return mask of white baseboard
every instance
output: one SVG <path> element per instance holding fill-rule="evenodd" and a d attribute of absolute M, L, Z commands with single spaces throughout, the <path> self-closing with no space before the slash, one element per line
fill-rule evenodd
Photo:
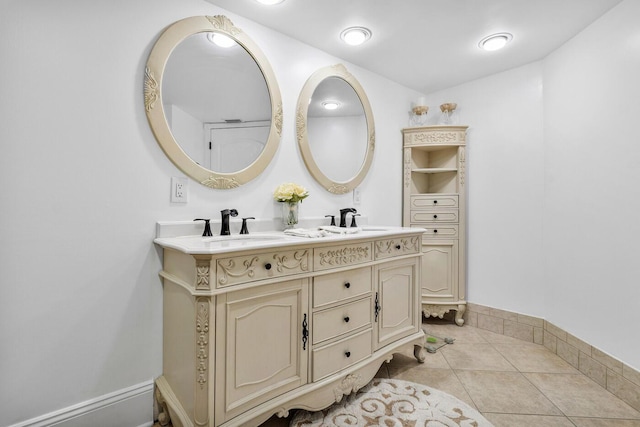
<path fill-rule="evenodd" d="M 89 400 L 34 418 L 13 425 L 8 427 L 46 427 L 50 426 L 65 427 L 149 427 L 153 425 L 153 400 L 154 380 L 138 384 Z"/>

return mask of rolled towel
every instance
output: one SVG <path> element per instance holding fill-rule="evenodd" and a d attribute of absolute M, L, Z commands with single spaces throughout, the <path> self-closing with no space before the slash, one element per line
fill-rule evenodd
<path fill-rule="evenodd" d="M 284 234 L 287 235 L 299 237 L 315 238 L 324 237 L 330 234 L 324 230 L 316 229 L 309 229 L 297 228 L 295 229 L 288 229 L 284 231 Z"/>
<path fill-rule="evenodd" d="M 322 226 L 318 227 L 319 230 L 323 230 L 330 233 L 337 234 L 353 234 L 361 231 L 363 230 L 359 227 L 350 227 L 326 226 Z"/>

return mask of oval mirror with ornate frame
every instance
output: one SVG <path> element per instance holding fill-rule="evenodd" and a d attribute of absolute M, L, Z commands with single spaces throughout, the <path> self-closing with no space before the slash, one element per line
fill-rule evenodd
<path fill-rule="evenodd" d="M 172 162 L 188 176 L 206 186 L 217 189 L 235 188 L 255 178 L 268 166 L 278 147 L 282 132 L 282 99 L 275 75 L 265 56 L 256 44 L 224 15 L 189 17 L 173 23 L 164 31 L 156 42 L 149 56 L 145 70 L 144 93 L 145 109 L 150 126 L 160 146 Z M 251 137 L 240 136 L 235 138 L 242 141 L 240 146 L 229 145 L 222 150 L 229 156 L 250 151 L 254 153 L 247 159 L 200 159 L 200 152 L 211 149 L 211 141 L 206 133 L 227 125 L 238 125 L 254 129 Z M 240 62 L 230 62 L 231 53 L 208 53 L 200 57 L 192 52 L 204 52 L 207 47 L 192 48 L 192 44 L 200 42 L 195 38 L 212 40 L 218 35 L 229 37 Z M 199 113 L 188 111 L 193 106 L 171 105 L 171 111 L 165 104 L 170 93 L 169 88 L 175 91 L 191 88 L 192 96 L 183 95 L 184 99 L 198 97 Z M 219 92 L 232 86 L 231 77 L 238 81 L 251 68 L 252 80 L 241 81 L 243 91 L 249 94 L 229 93 L 224 97 Z M 190 123 L 192 132 L 181 131 L 177 126 L 171 126 L 168 117 L 174 120 L 177 111 L 184 118 L 181 123 Z M 193 83 L 187 73 L 197 70 L 209 80 L 219 80 Z M 206 118 L 212 111 L 200 111 L 207 108 L 217 110 L 223 105 L 229 109 L 225 112 L 217 112 L 217 121 Z M 247 121 L 240 119 L 237 115 L 254 111 L 259 103 L 263 108 Z M 188 53 L 194 60 L 185 67 L 183 57 Z M 169 85 L 167 77 L 170 73 L 177 82 Z M 182 71 L 168 73 L 168 68 L 172 70 L 180 64 Z M 217 91 L 210 88 L 213 83 L 217 84 Z M 212 69 L 212 63 L 219 64 L 217 69 Z M 214 166 L 223 163 L 227 169 Z M 249 95 L 261 92 L 258 98 Z M 196 134 L 192 139 L 184 136 Z M 243 104 L 237 99 L 248 100 Z M 232 101 L 239 105 L 229 106 Z M 263 130 L 254 131 L 261 126 Z"/>
<path fill-rule="evenodd" d="M 375 145 L 375 130 L 372 110 L 365 92 L 354 76 L 341 64 L 320 68 L 305 83 L 298 100 L 296 121 L 297 125 L 297 138 L 300 151 L 307 168 L 315 180 L 331 193 L 343 194 L 353 190 L 360 184 L 368 172 L 372 163 Z"/>

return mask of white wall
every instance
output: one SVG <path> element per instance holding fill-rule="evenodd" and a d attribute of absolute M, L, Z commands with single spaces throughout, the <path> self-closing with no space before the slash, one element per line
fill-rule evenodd
<path fill-rule="evenodd" d="M 640 179 L 640 138 L 635 124 L 640 116 L 640 79 L 640 30 L 636 17 L 640 15 L 640 2 L 625 0 L 544 60 L 430 95 L 427 102 L 434 110 L 442 102 L 458 102 L 460 123 L 468 124 L 469 212 L 468 296 L 471 302 L 541 317 L 635 368 L 640 369 L 640 343 L 634 330 L 640 308 L 640 264 L 637 259 L 640 225 L 636 218 L 640 209 L 638 186 Z"/>
<path fill-rule="evenodd" d="M 636 327 L 640 310 L 640 270 L 638 242 L 640 227 L 638 216 L 640 209 L 640 136 L 637 124 L 640 113 L 640 27 L 637 20 L 640 15 L 640 1 L 626 0 L 544 60 L 545 186 L 545 281 L 547 288 L 548 320 L 635 368 L 640 370 L 640 344 Z"/>
<path fill-rule="evenodd" d="M 543 181 L 542 78 L 540 62 L 529 65 L 465 84 L 427 96 L 429 124 L 436 124 L 440 115 L 439 104 L 453 101 L 459 105 L 456 111 L 460 124 L 469 125 L 467 136 L 468 198 L 468 299 L 475 303 L 543 317 L 542 224 Z"/>
<path fill-rule="evenodd" d="M 279 183 L 292 180 L 308 187 L 311 195 L 302 206 L 302 216 L 321 216 L 351 205 L 351 195 L 334 196 L 316 185 L 302 164 L 295 137 L 295 104 L 305 81 L 316 69 L 342 61 L 232 14 L 226 14 L 257 42 L 271 62 L 282 91 L 284 110 L 283 138 L 273 162 L 259 178 L 237 190 L 214 191 L 191 181 L 188 205 L 172 205 L 169 201 L 170 177 L 182 175 L 164 155 L 149 129 L 143 106 L 143 71 L 150 49 L 164 27 L 181 18 L 196 15 L 214 15 L 225 11 L 201 0 L 58 0 L 3 1 L 0 16 L 0 98 L 1 126 L 0 180 L 3 184 L 0 220 L 0 425 L 4 426 L 49 413 L 147 381 L 161 374 L 161 309 L 160 252 L 152 243 L 156 220 L 188 220 L 198 217 L 218 218 L 220 209 L 235 208 L 243 215 L 270 218 L 280 215 L 271 193 Z M 376 121 L 377 146 L 372 171 L 361 186 L 363 203 L 357 207 L 375 223 L 400 225 L 401 199 L 401 128 L 406 125 L 406 112 L 416 93 L 355 66 L 346 64 L 368 93 Z"/>

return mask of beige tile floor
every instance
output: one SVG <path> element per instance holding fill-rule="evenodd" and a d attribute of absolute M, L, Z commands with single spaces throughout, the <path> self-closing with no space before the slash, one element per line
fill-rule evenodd
<path fill-rule="evenodd" d="M 455 339 L 454 344 L 444 346 L 432 354 L 428 354 L 424 364 L 417 363 L 411 352 L 395 355 L 391 362 L 382 366 L 376 376 L 411 381 L 439 389 L 457 397 L 478 410 L 497 427 L 640 427 L 640 413 L 581 373 L 559 357 L 540 345 L 529 343 L 469 326 L 458 327 L 451 322 L 430 319 L 423 322 L 423 328 L 430 334 L 440 337 L 450 337 Z M 261 427 L 287 426 L 286 420 L 272 418 Z"/>

